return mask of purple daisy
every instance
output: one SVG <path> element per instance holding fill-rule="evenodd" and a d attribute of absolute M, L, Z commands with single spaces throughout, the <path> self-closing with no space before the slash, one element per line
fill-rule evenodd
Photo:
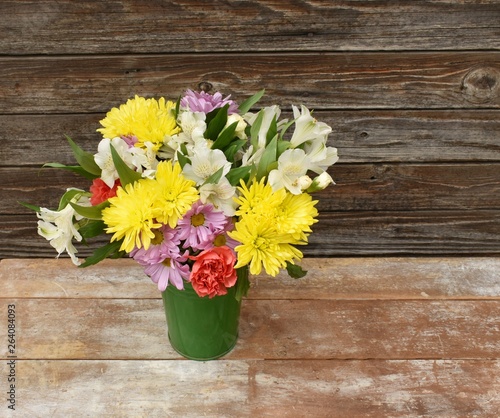
<path fill-rule="evenodd" d="M 149 265 L 144 270 L 147 275 L 150 276 L 152 281 L 158 285 L 158 289 L 162 292 L 167 288 L 169 282 L 173 284 L 176 288 L 180 290 L 184 289 L 183 279 L 188 280 L 190 275 L 190 269 L 189 265 L 183 263 L 182 259 L 186 260 L 188 257 L 183 257 L 178 260 L 171 258 L 166 258 L 161 262 Z"/>
<path fill-rule="evenodd" d="M 222 212 L 216 211 L 211 204 L 204 204 L 200 201 L 197 201 L 178 223 L 178 238 L 185 241 L 183 247 L 187 248 L 191 247 L 195 250 L 205 250 L 213 247 L 215 237 L 225 231 L 229 219 Z"/>
<path fill-rule="evenodd" d="M 189 265 L 184 263 L 188 260 L 188 250 L 181 254 L 179 246 L 181 242 L 176 230 L 172 229 L 167 225 L 165 225 L 154 231 L 155 235 L 150 246 L 147 250 L 143 248 L 135 248 L 130 254 L 139 264 L 145 267 L 144 271 L 158 287 L 159 291 L 164 291 L 170 282 L 179 289 L 183 289 L 183 279 L 188 280 L 190 275 L 190 269 Z"/>
<path fill-rule="evenodd" d="M 202 112 L 206 114 L 215 109 L 224 107 L 227 104 L 229 104 L 228 115 L 233 114 L 238 112 L 238 105 L 232 100 L 230 100 L 230 95 L 224 98 L 221 93 L 217 92 L 212 95 L 203 91 L 199 92 L 195 92 L 191 90 L 187 90 L 185 96 L 181 100 L 181 107 L 187 108 L 193 112 Z"/>
<path fill-rule="evenodd" d="M 240 245 L 241 243 L 237 241 L 230 237 L 227 233 L 234 229 L 234 224 L 230 218 L 227 223 L 223 230 L 217 235 L 214 238 L 214 246 L 218 247 L 222 246 L 226 246 L 230 248 L 234 251 L 236 246 Z"/>
<path fill-rule="evenodd" d="M 177 231 L 171 228 L 167 225 L 163 225 L 161 228 L 154 230 L 155 237 L 152 239 L 151 244 L 147 250 L 143 248 L 135 248 L 130 254 L 131 257 L 141 265 L 145 266 L 157 263 L 163 261 L 165 258 L 174 256 L 179 254 L 180 239 L 178 236 Z"/>

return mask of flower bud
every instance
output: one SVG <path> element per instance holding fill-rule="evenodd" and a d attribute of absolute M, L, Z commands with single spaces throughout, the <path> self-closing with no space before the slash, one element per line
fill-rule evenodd
<path fill-rule="evenodd" d="M 245 121 L 240 115 L 236 114 L 232 114 L 228 116 L 226 126 L 224 127 L 228 127 L 235 122 L 239 122 L 238 123 L 236 127 L 235 134 L 238 138 L 242 139 L 246 139 L 247 137 L 246 132 L 245 134 L 245 129 L 247 125 Z"/>
<path fill-rule="evenodd" d="M 314 179 L 311 184 L 306 191 L 310 193 L 318 191 L 325 189 L 328 185 L 333 184 L 335 184 L 331 176 L 325 171 Z"/>
<path fill-rule="evenodd" d="M 300 188 L 303 191 L 307 189 L 312 185 L 313 181 L 309 176 L 305 175 L 303 175 L 296 180 L 297 184 Z"/>

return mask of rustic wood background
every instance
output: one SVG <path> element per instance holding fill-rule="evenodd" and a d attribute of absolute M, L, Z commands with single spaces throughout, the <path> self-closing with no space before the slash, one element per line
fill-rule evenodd
<path fill-rule="evenodd" d="M 279 103 L 288 112 L 292 104 L 304 103 L 334 128 L 330 144 L 339 148 L 340 160 L 330 172 L 338 184 L 321 193 L 320 218 L 305 253 L 310 256 L 373 255 L 500 255 L 500 5 L 498 1 L 331 1 L 313 0 L 195 1 L 125 0 L 121 1 L 1 0 L 0 5 L 0 258 L 55 256 L 53 249 L 36 232 L 36 215 L 17 204 L 21 200 L 54 208 L 64 188 L 72 186 L 88 187 L 87 182 L 60 170 L 39 168 L 45 162 L 73 163 L 64 133 L 93 153 L 100 138 L 96 130 L 106 111 L 135 95 L 177 97 L 187 88 L 196 89 L 200 82 L 209 82 L 216 89 L 240 101 L 262 88 L 268 91 L 261 104 Z"/>

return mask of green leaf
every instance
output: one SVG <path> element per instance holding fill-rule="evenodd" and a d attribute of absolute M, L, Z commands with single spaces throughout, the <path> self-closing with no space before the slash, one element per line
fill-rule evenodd
<path fill-rule="evenodd" d="M 104 233 L 106 225 L 102 220 L 90 220 L 86 219 L 84 224 L 78 230 L 82 237 L 87 238 L 93 238 L 100 235 Z"/>
<path fill-rule="evenodd" d="M 252 167 L 250 166 L 242 166 L 244 167 L 240 167 L 230 170 L 226 176 L 227 179 L 232 186 L 238 186 L 240 183 L 240 179 L 242 179 L 246 182 L 246 177 L 250 174 Z"/>
<path fill-rule="evenodd" d="M 78 214 L 86 218 L 96 220 L 101 220 L 102 216 L 102 210 L 110 205 L 109 201 L 106 201 L 98 205 L 89 207 L 85 206 L 81 206 L 74 203 L 70 202 L 69 203 Z"/>
<path fill-rule="evenodd" d="M 299 279 L 303 277 L 307 274 L 307 271 L 302 269 L 302 267 L 298 265 L 293 264 L 287 261 L 287 265 L 286 268 L 289 275 L 291 277 L 295 279 Z"/>
<path fill-rule="evenodd" d="M 122 187 L 125 188 L 126 185 L 134 182 L 142 178 L 141 174 L 127 166 L 111 143 L 110 146 L 113 162 L 118 173 Z"/>
<path fill-rule="evenodd" d="M 66 135 L 66 137 L 71 147 L 77 161 L 80 166 L 87 172 L 96 176 L 100 176 L 101 172 L 100 167 L 96 163 L 93 155 L 81 149 L 70 137 Z"/>
<path fill-rule="evenodd" d="M 237 275 L 236 290 L 235 299 L 239 301 L 246 296 L 250 287 L 250 284 L 248 276 L 248 265 L 240 268 L 236 269 Z"/>
<path fill-rule="evenodd" d="M 234 122 L 221 132 L 213 144 L 211 148 L 212 149 L 217 149 L 224 150 L 234 139 L 235 135 L 234 135 L 238 122 Z"/>
<path fill-rule="evenodd" d="M 85 193 L 85 192 L 81 190 L 75 189 L 70 189 L 65 192 L 62 196 L 59 203 L 58 211 L 60 211 L 66 207 L 70 202 L 70 201 L 78 195 L 86 194 Z"/>
<path fill-rule="evenodd" d="M 213 174 L 207 178 L 203 184 L 216 184 L 221 180 L 224 168 L 225 167 L 222 167 L 219 169 Z"/>
<path fill-rule="evenodd" d="M 67 166 L 62 164 L 56 163 L 47 163 L 42 166 L 42 168 L 47 167 L 64 169 L 70 171 L 71 171 L 84 177 L 90 180 L 92 180 L 99 177 L 99 175 L 92 174 L 83 169 L 81 166 Z"/>
<path fill-rule="evenodd" d="M 277 157 L 279 158 L 280 155 L 290 147 L 290 143 L 291 142 L 287 141 L 278 140 L 277 147 Z"/>
<path fill-rule="evenodd" d="M 180 107 L 181 97 L 179 97 L 176 102 L 176 103 L 174 114 L 176 120 L 179 114 Z"/>
<path fill-rule="evenodd" d="M 204 136 L 208 139 L 215 141 L 225 126 L 227 122 L 227 116 L 228 118 L 227 111 L 228 113 L 229 104 L 227 104 L 218 110 L 216 114 L 213 118 L 208 124 Z"/>
<path fill-rule="evenodd" d="M 180 150 L 183 155 L 187 157 L 188 156 L 188 152 L 187 147 L 185 143 L 181 143 L 180 146 Z"/>
<path fill-rule="evenodd" d="M 179 152 L 177 152 L 177 159 L 182 169 L 183 169 L 186 164 L 190 164 L 191 162 L 189 158 Z"/>
<path fill-rule="evenodd" d="M 180 148 L 176 153 L 177 159 L 182 169 L 183 169 L 186 164 L 191 164 L 191 160 L 188 156 L 188 151 L 185 143 L 180 144 Z"/>
<path fill-rule="evenodd" d="M 284 136 L 289 127 L 295 123 L 295 119 L 293 119 L 287 123 L 286 124 L 282 126 L 280 135 L 280 139 L 283 139 Z"/>
<path fill-rule="evenodd" d="M 258 139 L 259 133 L 262 123 L 264 116 L 264 112 L 262 109 L 258 114 L 254 122 L 251 127 L 250 132 L 251 144 L 254 148 L 254 152 L 257 150 L 258 146 Z"/>
<path fill-rule="evenodd" d="M 274 115 L 273 119 L 270 124 L 269 129 L 266 135 L 266 143 L 268 143 L 278 134 L 277 121 L 277 117 L 278 116 Z"/>
<path fill-rule="evenodd" d="M 231 143 L 231 145 L 224 150 L 224 153 L 228 161 L 234 161 L 234 157 L 237 152 L 247 143 L 246 139 L 237 139 Z"/>
<path fill-rule="evenodd" d="M 253 105 L 257 103 L 265 93 L 265 89 L 262 89 L 239 105 L 238 108 L 240 114 L 243 114 L 249 111 Z"/>
<path fill-rule="evenodd" d="M 93 254 L 84 261 L 79 267 L 87 267 L 96 264 L 106 258 L 117 258 L 122 256 L 126 253 L 119 250 L 123 240 L 118 240 L 120 241 L 115 241 L 95 250 Z"/>
<path fill-rule="evenodd" d="M 36 212 L 40 212 L 41 208 L 38 206 L 32 205 L 28 203 L 24 202 L 17 202 L 21 205 L 27 208 Z"/>
<path fill-rule="evenodd" d="M 267 146 L 265 149 L 263 154 L 259 162 L 257 169 L 257 180 L 259 180 L 266 176 L 269 172 L 272 164 L 276 162 L 277 158 L 277 136 L 275 136 Z"/>

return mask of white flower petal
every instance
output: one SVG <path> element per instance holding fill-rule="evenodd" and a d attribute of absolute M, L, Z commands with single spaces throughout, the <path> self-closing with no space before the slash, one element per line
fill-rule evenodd
<path fill-rule="evenodd" d="M 214 150 L 207 148 L 196 148 L 196 152 L 191 158 L 191 164 L 186 164 L 183 169 L 184 175 L 189 179 L 194 181 L 199 185 L 201 184 L 221 168 L 223 168 L 223 172 L 222 175 L 225 176 L 229 171 L 231 167 L 231 163 L 227 161 L 226 157 L 222 151 L 218 149 Z"/>
<path fill-rule="evenodd" d="M 329 135 L 332 131 L 331 127 L 324 123 L 318 121 L 310 115 L 309 109 L 302 105 L 300 115 L 297 108 L 293 108 L 295 119 L 295 129 L 290 142 L 292 147 L 295 148 L 299 146 L 305 142 L 319 139 L 321 140 Z"/>
<path fill-rule="evenodd" d="M 236 188 L 230 184 L 228 180 L 224 177 L 216 184 L 206 184 L 200 187 L 199 191 L 200 193 L 200 199 L 204 204 L 209 203 L 213 205 L 218 210 L 222 211 L 228 217 L 234 216 L 236 208 L 236 204 L 233 198 L 236 193 Z"/>
<path fill-rule="evenodd" d="M 115 180 L 119 178 L 117 171 L 112 158 L 110 145 L 113 145 L 118 154 L 121 158 L 130 168 L 134 167 L 133 161 L 134 157 L 130 151 L 128 145 L 122 138 L 116 137 L 112 139 L 106 138 L 101 140 L 98 146 L 98 152 L 93 156 L 96 163 L 101 169 L 101 179 L 111 188 L 114 186 Z"/>

